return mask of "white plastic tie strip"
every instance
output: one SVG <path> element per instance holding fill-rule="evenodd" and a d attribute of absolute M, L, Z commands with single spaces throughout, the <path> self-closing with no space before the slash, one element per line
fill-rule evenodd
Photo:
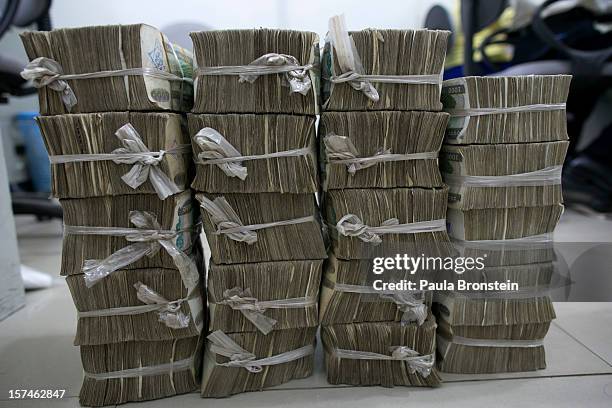
<path fill-rule="evenodd" d="M 277 321 L 263 314 L 268 309 L 288 309 L 305 308 L 315 305 L 318 300 L 314 297 L 306 297 L 261 301 L 254 297 L 249 288 L 245 289 L 235 287 L 230 289 L 225 290 L 223 294 L 223 299 L 215 304 L 228 306 L 234 310 L 238 310 L 250 321 L 257 327 L 259 331 L 266 335 L 272 331 Z"/>
<path fill-rule="evenodd" d="M 340 349 L 334 349 L 333 354 L 337 357 L 343 359 L 372 360 L 395 361 L 401 361 L 405 362 L 411 374 L 418 373 L 425 379 L 430 375 L 435 363 L 435 354 L 421 355 L 416 351 L 406 346 L 393 346 L 389 348 L 390 355 L 388 355 L 371 352 Z"/>
<path fill-rule="evenodd" d="M 454 175 L 446 173 L 442 173 L 445 182 L 452 186 L 489 187 L 506 187 L 561 185 L 562 165 L 556 165 L 547 167 L 542 169 L 530 172 L 498 176 L 478 176 Z"/>
<path fill-rule="evenodd" d="M 433 84 L 441 86 L 442 78 L 440 74 L 424 75 L 366 75 L 364 69 L 353 39 L 348 32 L 344 15 L 332 17 L 329 21 L 329 37 L 335 52 L 335 56 L 342 72 L 341 74 L 329 78 L 330 82 L 335 83 L 347 83 L 354 89 L 361 92 L 371 101 L 376 102 L 380 99 L 379 93 L 372 83 L 415 84 Z M 378 41 L 384 41 L 383 37 L 379 37 Z"/>
<path fill-rule="evenodd" d="M 359 157 L 360 153 L 348 137 L 331 134 L 323 139 L 329 163 L 336 164 L 346 164 L 349 174 L 353 175 L 359 170 L 367 168 L 383 162 L 405 161 L 435 159 L 438 157 L 438 152 L 425 152 L 406 154 L 393 154 L 390 149 L 380 149 L 374 156 L 366 157 Z"/>
<path fill-rule="evenodd" d="M 523 340 L 486 339 L 477 339 L 458 336 L 453 336 L 450 342 L 454 344 L 478 347 L 492 347 L 515 348 L 527 348 L 542 347 L 544 344 L 543 339 Z"/>
<path fill-rule="evenodd" d="M 129 306 L 88 311 L 84 312 L 78 312 L 78 318 L 134 315 L 138 315 L 150 312 L 158 311 L 159 321 L 163 323 L 168 327 L 172 329 L 180 329 L 189 327 L 190 317 L 181 312 L 181 305 L 188 299 L 186 298 L 173 301 L 169 301 L 159 294 L 141 282 L 137 282 L 134 286 L 137 292 L 137 298 L 145 305 L 135 306 Z"/>
<path fill-rule="evenodd" d="M 256 230 L 311 222 L 315 221 L 314 216 L 309 216 L 293 219 L 262 224 L 244 225 L 237 214 L 224 197 L 218 197 L 213 201 L 207 198 L 202 195 L 198 195 L 197 198 L 200 202 L 203 209 L 208 212 L 211 222 L 215 225 L 217 229 L 214 233 L 218 235 L 225 234 L 228 238 L 238 242 L 244 242 L 250 245 L 257 242 L 257 235 Z"/>
<path fill-rule="evenodd" d="M 187 370 L 191 370 L 194 364 L 194 357 L 171 362 L 169 363 L 135 368 L 103 373 L 94 373 L 84 372 L 85 377 L 97 380 L 101 380 L 142 377 L 165 374 L 173 375 L 173 373 Z"/>
<path fill-rule="evenodd" d="M 227 357 L 231 360 L 225 363 L 215 363 L 220 366 L 229 367 L 243 368 L 252 373 L 258 373 L 262 371 L 264 366 L 268 366 L 282 364 L 297 360 L 310 355 L 314 354 L 314 347 L 312 344 L 293 350 L 272 356 L 258 359 L 253 353 L 249 352 L 241 347 L 222 331 L 218 330 L 207 336 L 209 343 L 209 349 L 211 353 Z"/>
<path fill-rule="evenodd" d="M 366 81 L 378 83 L 409 84 L 440 84 L 440 76 L 436 74 L 422 75 L 386 75 L 360 74 L 353 72 L 349 72 L 330 78 L 330 81 L 334 83 L 338 83 Z"/>
<path fill-rule="evenodd" d="M 401 323 L 405 325 L 413 322 L 417 322 L 419 326 L 423 324 L 427 317 L 427 306 L 424 302 L 424 291 L 412 293 L 407 291 L 380 291 L 375 289 L 371 286 L 365 286 L 331 282 L 326 280 L 326 283 L 335 290 L 341 292 L 357 293 L 362 294 L 376 294 L 383 300 L 390 301 L 396 304 L 398 310 L 402 312 Z"/>
<path fill-rule="evenodd" d="M 163 230 L 153 213 L 142 211 L 131 211 L 129 215 L 130 222 L 137 228 L 96 227 L 88 226 L 76 226 L 64 225 L 65 234 L 80 235 L 93 235 L 125 237 L 128 242 L 135 242 L 119 250 L 102 260 L 85 260 L 82 269 L 87 287 L 92 287 L 100 280 L 114 272 L 141 259 L 146 256 L 152 257 L 162 248 L 171 256 L 175 265 L 179 271 L 186 288 L 191 289 L 198 285 L 199 275 L 195 262 L 175 245 L 173 240 L 178 234 L 188 230 L 180 231 Z"/>
<path fill-rule="evenodd" d="M 242 165 L 242 161 L 258 160 L 285 157 L 292 157 L 305 156 L 311 153 L 311 149 L 307 148 L 303 148 L 265 154 L 244 156 L 232 145 L 227 141 L 223 135 L 214 129 L 208 127 L 200 130 L 193 138 L 202 151 L 197 156 L 196 163 L 207 165 L 217 165 L 227 176 L 234 177 L 245 180 L 248 174 L 247 168 Z"/>
<path fill-rule="evenodd" d="M 484 249 L 499 250 L 497 249 L 518 250 L 527 249 L 529 250 L 553 248 L 554 242 L 552 232 L 543 234 L 519 238 L 500 240 L 472 240 L 474 241 L 461 240 L 454 238 L 452 240 L 453 244 L 465 248 Z"/>
<path fill-rule="evenodd" d="M 309 76 L 309 71 L 314 68 L 312 64 L 303 65 L 293 56 L 285 54 L 271 53 L 267 53 L 256 59 L 248 65 L 238 66 L 199 67 L 196 72 L 196 76 L 217 76 L 238 75 L 240 83 L 248 82 L 253 83 L 262 75 L 282 74 L 284 83 L 289 87 L 291 93 L 299 93 L 306 96 L 312 86 L 312 82 Z"/>
<path fill-rule="evenodd" d="M 347 214 L 338 221 L 335 228 L 341 235 L 349 237 L 356 237 L 363 241 L 374 245 L 378 245 L 382 243 L 382 239 L 380 235 L 389 234 L 412 234 L 442 231 L 446 231 L 446 219 L 441 219 L 403 224 L 400 224 L 397 218 L 389 219 L 385 221 L 378 227 L 373 227 L 365 225 L 360 218 L 353 214 Z"/>
<path fill-rule="evenodd" d="M 540 286 L 534 286 L 522 287 L 518 290 L 514 291 L 509 290 L 507 291 L 484 291 L 462 292 L 450 292 L 450 296 L 454 297 L 472 299 L 482 299 L 521 300 L 532 300 L 536 298 L 546 297 L 553 288 L 549 285 L 544 285 Z"/>
<path fill-rule="evenodd" d="M 158 167 L 166 154 L 182 154 L 191 152 L 191 145 L 180 145 L 172 149 L 153 152 L 149 150 L 132 124 L 128 123 L 117 130 L 115 134 L 123 146 L 114 150 L 110 153 L 104 154 L 87 154 L 55 155 L 49 156 L 50 164 L 60 164 L 78 162 L 112 161 L 117 164 L 134 164 L 129 172 L 121 176 L 124 183 L 134 189 L 139 188 L 148 178 L 160 199 L 162 200 L 181 191 L 175 183 Z"/>
<path fill-rule="evenodd" d="M 555 104 L 535 104 L 510 107 L 486 108 L 476 108 L 452 110 L 446 110 L 453 117 L 479 116 L 497 114 L 524 112 L 541 112 L 561 110 L 566 110 L 566 103 L 557 103 Z"/>
<path fill-rule="evenodd" d="M 21 72 L 21 76 L 27 80 L 31 80 L 36 88 L 48 87 L 53 90 L 60 93 L 63 102 L 69 112 L 77 103 L 77 99 L 72 89 L 66 81 L 71 80 L 91 79 L 113 77 L 144 76 L 171 81 L 183 81 L 192 82 L 192 78 L 183 78 L 169 72 L 153 68 L 144 67 L 116 70 L 109 70 L 89 73 L 73 74 L 64 74 L 62 66 L 56 61 L 52 59 L 44 57 L 38 57 L 27 64 Z"/>

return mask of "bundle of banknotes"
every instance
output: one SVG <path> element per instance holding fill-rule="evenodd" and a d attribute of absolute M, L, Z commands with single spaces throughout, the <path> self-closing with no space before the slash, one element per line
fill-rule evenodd
<path fill-rule="evenodd" d="M 22 74 L 26 79 L 32 79 L 39 90 L 40 112 L 44 115 L 71 113 L 126 111 L 185 111 L 190 109 L 193 101 L 192 70 L 192 56 L 190 51 L 168 41 L 165 35 L 155 28 L 145 24 L 111 25 L 61 29 L 50 31 L 24 32 L 21 37 L 30 62 Z"/>
<path fill-rule="evenodd" d="M 337 16 L 330 19 L 328 32 L 323 52 L 322 68 L 323 88 L 323 108 L 328 111 L 363 111 L 368 110 L 401 111 L 419 110 L 428 111 L 439 111 L 442 107 L 440 100 L 440 85 L 450 31 L 433 30 L 369 29 L 358 31 L 348 31 L 343 16 Z"/>
<path fill-rule="evenodd" d="M 303 115 L 316 115 L 320 104 L 319 89 L 320 68 L 319 37 L 316 33 L 305 31 L 260 28 L 239 30 L 213 30 L 190 33 L 194 52 L 194 77 L 195 95 L 193 113 L 281 113 Z"/>

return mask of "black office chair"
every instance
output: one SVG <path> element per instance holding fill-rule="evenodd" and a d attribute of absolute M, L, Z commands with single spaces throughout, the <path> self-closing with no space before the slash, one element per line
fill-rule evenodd
<path fill-rule="evenodd" d="M 452 32 L 448 40 L 447 50 L 447 54 L 454 45 L 455 41 L 455 31 L 456 31 L 451 18 L 445 8 L 439 5 L 434 5 L 428 12 L 425 18 L 425 22 L 424 26 L 429 29 L 436 30 L 444 30 Z"/>
<path fill-rule="evenodd" d="M 601 95 L 612 87 L 612 33 L 599 35 L 593 28 L 593 22 L 608 23 L 612 20 L 611 14 L 596 15 L 585 9 L 577 8 L 569 11 L 574 21 L 568 25 L 567 15 L 543 17 L 545 9 L 560 0 L 547 0 L 537 8 L 530 25 L 515 32 L 501 30 L 488 36 L 478 48 L 482 57 L 482 62 L 474 62 L 474 35 L 498 19 L 508 5 L 507 0 L 461 0 L 461 16 L 464 38 L 464 75 L 482 75 L 493 70 L 495 75 L 572 74 L 573 78 L 567 103 L 568 127 L 571 142 L 563 175 L 563 182 L 567 202 L 586 204 L 598 211 L 612 211 L 612 186 L 607 182 L 612 172 L 612 168 L 577 153 L 575 148 L 583 126 Z M 511 43 L 515 40 L 515 63 L 506 69 L 493 62 L 487 57 L 487 47 L 493 44 Z M 578 38 L 581 48 L 563 41 L 555 31 L 565 34 L 565 38 Z M 612 152 L 609 140 L 600 140 L 597 145 Z M 608 128 L 599 138 L 612 137 Z M 597 41 L 584 40 L 591 34 Z"/>
<path fill-rule="evenodd" d="M 507 6 L 507 0 L 461 0 L 461 21 L 464 38 L 464 47 L 463 51 L 464 63 L 463 71 L 465 76 L 482 75 L 484 73 L 480 65 L 475 62 L 474 57 L 474 38 L 477 33 L 497 20 L 501 15 Z"/>
<path fill-rule="evenodd" d="M 0 16 L 0 39 L 6 33 L 11 26 L 22 27 L 36 26 L 38 30 L 46 31 L 52 29 L 49 14 L 49 9 L 51 5 L 51 0 L 4 0 L 4 2 L 0 1 L 0 8 L 3 12 Z M 38 219 L 62 218 L 62 208 L 56 201 L 50 199 L 47 193 L 41 193 L 22 191 L 11 193 L 12 208 L 14 214 L 27 214 L 36 215 Z M 26 83 L 28 82 L 19 75 L 24 65 L 22 61 L 18 61 L 7 55 L 0 55 L 0 104 L 7 104 L 9 96 L 18 97 L 34 94 L 38 91 Z"/>

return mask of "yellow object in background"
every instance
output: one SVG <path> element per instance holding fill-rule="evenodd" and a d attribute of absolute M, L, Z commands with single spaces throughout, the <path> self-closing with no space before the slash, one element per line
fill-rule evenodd
<path fill-rule="evenodd" d="M 458 0 L 452 17 L 453 21 L 453 26 L 457 28 L 454 30 L 454 42 L 452 47 L 447 54 L 445 65 L 446 69 L 463 65 L 463 49 L 465 41 L 461 24 L 460 1 Z M 482 55 L 477 49 L 488 36 L 501 29 L 512 27 L 515 13 L 512 7 L 507 7 L 496 21 L 477 33 L 474 37 L 474 61 L 479 62 L 482 60 Z M 510 45 L 494 44 L 487 47 L 487 54 L 490 60 L 494 62 L 508 62 L 512 60 L 513 54 L 513 50 Z"/>

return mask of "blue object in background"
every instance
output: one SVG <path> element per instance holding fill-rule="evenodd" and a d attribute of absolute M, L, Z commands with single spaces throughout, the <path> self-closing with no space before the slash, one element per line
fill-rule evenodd
<path fill-rule="evenodd" d="M 25 146 L 28 170 L 34 190 L 38 192 L 50 192 L 51 180 L 49 158 L 41 134 L 35 119 L 38 114 L 37 112 L 22 112 L 14 116 L 15 121 L 24 141 Z"/>

